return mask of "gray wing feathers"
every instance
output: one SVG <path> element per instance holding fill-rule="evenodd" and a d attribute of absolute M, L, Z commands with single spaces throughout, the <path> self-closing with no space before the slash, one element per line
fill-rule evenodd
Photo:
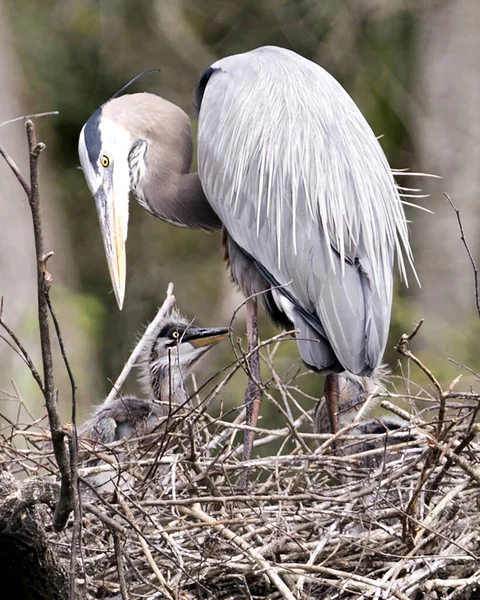
<path fill-rule="evenodd" d="M 265 267 L 280 283 L 285 285 L 305 309 L 318 316 L 336 356 L 345 368 L 356 374 L 368 372 L 380 362 L 387 338 L 392 294 L 392 272 L 394 253 L 398 251 L 400 270 L 405 274 L 402 246 L 410 263 L 411 259 L 406 221 L 389 166 L 375 136 L 356 106 L 340 85 L 321 67 L 287 50 L 267 47 L 218 61 L 205 90 L 199 116 L 199 174 L 206 196 L 235 242 Z M 314 343 L 298 340 L 304 361 L 320 369 L 327 368 L 328 353 L 313 348 Z M 293 321 L 307 339 L 313 338 L 313 332 L 300 317 Z M 318 360 L 314 365 L 306 358 Z"/>
<path fill-rule="evenodd" d="M 119 439 L 117 432 L 117 423 L 112 417 L 103 417 L 99 418 L 94 416 L 79 429 L 79 436 L 84 437 L 90 441 L 99 440 L 105 444 L 113 443 Z"/>

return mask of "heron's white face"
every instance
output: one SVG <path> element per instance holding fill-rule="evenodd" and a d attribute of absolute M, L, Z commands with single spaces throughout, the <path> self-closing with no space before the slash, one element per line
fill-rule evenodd
<path fill-rule="evenodd" d="M 89 188 L 95 200 L 109 269 L 118 305 L 122 308 L 125 293 L 126 265 L 125 245 L 127 237 L 129 209 L 128 211 L 129 194 L 131 186 L 130 181 L 129 156 L 133 143 L 130 132 L 119 124 L 102 115 L 101 108 L 85 124 L 80 134 L 78 150 L 81 166 Z"/>

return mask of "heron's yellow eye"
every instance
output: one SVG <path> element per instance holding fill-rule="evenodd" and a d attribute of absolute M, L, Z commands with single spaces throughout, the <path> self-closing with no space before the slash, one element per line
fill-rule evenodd
<path fill-rule="evenodd" d="M 101 159 L 101 163 L 104 168 L 105 166 L 105 168 L 109 166 L 110 162 L 109 158 L 105 155 L 103 155 Z"/>
<path fill-rule="evenodd" d="M 178 331 L 174 331 L 172 334 L 172 336 L 174 339 L 178 339 L 180 336 L 179 332 Z"/>

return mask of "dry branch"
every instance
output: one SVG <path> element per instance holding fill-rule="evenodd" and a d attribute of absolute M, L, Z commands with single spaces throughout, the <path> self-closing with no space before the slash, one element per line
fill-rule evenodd
<path fill-rule="evenodd" d="M 337 436 L 337 450 L 320 445 L 326 436 L 313 436 L 305 425 L 310 420 L 301 406 L 303 396 L 296 378 L 276 372 L 274 351 L 264 358 L 272 371 L 267 398 L 275 394 L 291 424 L 275 431 L 256 427 L 255 436 L 267 455 L 242 464 L 240 443 L 231 444 L 232 433 L 246 426 L 229 423 L 223 414 L 217 420 L 204 414 L 202 402 L 156 443 L 116 442 L 95 455 L 101 463 L 80 465 L 79 476 L 88 483 L 99 471 L 110 472 L 113 481 L 122 483 L 116 494 L 97 492 L 86 484 L 81 486 L 85 501 L 81 534 L 84 562 L 77 558 L 77 587 L 84 598 L 140 596 L 151 598 L 263 598 L 267 600 L 311 598 L 380 598 L 417 599 L 426 591 L 432 579 L 441 594 L 459 594 L 474 583 L 478 569 L 480 516 L 477 509 L 479 447 L 472 438 L 478 429 L 467 416 L 442 429 L 442 439 L 437 438 L 437 421 L 424 422 L 420 416 L 393 409 L 407 421 L 406 429 L 388 435 L 354 436 L 345 431 Z M 41 459 L 39 451 L 21 452 L 6 444 L 12 462 L 20 469 Z M 249 493 L 237 485 L 239 475 L 248 465 L 252 482 Z M 59 549 L 66 561 L 71 559 L 69 540 L 74 534 L 72 525 L 66 529 L 67 541 Z M 33 431 L 16 432 L 34 440 Z M 337 451 L 354 442 L 354 451 Z M 446 405 L 445 423 L 450 423 L 449 409 Z M 474 406 L 460 409 L 473 415 Z"/>
<path fill-rule="evenodd" d="M 456 214 L 461 240 L 462 241 L 472 266 L 473 271 L 474 275 L 474 298 L 478 316 L 480 317 L 480 300 L 479 293 L 478 270 L 475 259 L 473 257 L 466 239 L 460 214 L 460 211 L 455 205 L 448 194 L 444 192 L 444 195 L 452 208 Z"/>
<path fill-rule="evenodd" d="M 33 122 L 28 119 L 25 124 L 27 133 L 29 156 L 30 174 L 28 183 L 14 162 L 1 146 L 0 153 L 12 170 L 27 195 L 32 216 L 37 272 L 38 315 L 43 369 L 43 381 L 41 386 L 46 404 L 55 456 L 61 475 L 61 484 L 60 497 L 55 509 L 54 526 L 57 530 L 63 529 L 73 506 L 71 476 L 69 460 L 64 442 L 64 431 L 61 425 L 57 407 L 53 371 L 53 364 L 48 315 L 49 311 L 47 297 L 51 283 L 51 278 L 46 268 L 46 262 L 49 256 L 45 254 L 43 236 L 40 205 L 39 179 L 38 162 L 40 154 L 44 149 L 46 145 L 37 141 Z M 30 369 L 38 384 L 38 375 L 35 369 Z"/>
<path fill-rule="evenodd" d="M 169 283 L 167 289 L 166 298 L 153 320 L 150 323 L 125 364 L 112 389 L 107 397 L 106 401 L 110 401 L 114 400 L 120 391 L 131 370 L 139 357 L 145 344 L 151 333 L 157 329 L 158 325 L 175 303 L 175 297 L 173 294 L 173 283 Z"/>

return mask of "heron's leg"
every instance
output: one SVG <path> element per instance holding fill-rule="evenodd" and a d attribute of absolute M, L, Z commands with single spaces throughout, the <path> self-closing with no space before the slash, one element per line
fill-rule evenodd
<path fill-rule="evenodd" d="M 260 387 L 254 382 L 260 382 L 260 363 L 258 350 L 254 350 L 258 345 L 257 301 L 256 298 L 251 298 L 246 301 L 246 306 L 247 344 L 249 356 L 247 362 L 250 375 L 245 396 L 246 424 L 255 427 L 257 422 L 261 403 L 262 394 Z M 243 460 L 250 460 L 253 448 L 254 434 L 252 431 L 246 430 L 244 436 L 244 445 Z"/>
<path fill-rule="evenodd" d="M 338 433 L 339 427 L 338 417 L 339 405 L 339 377 L 337 373 L 328 374 L 325 379 L 324 390 L 326 406 L 332 434 Z"/>

